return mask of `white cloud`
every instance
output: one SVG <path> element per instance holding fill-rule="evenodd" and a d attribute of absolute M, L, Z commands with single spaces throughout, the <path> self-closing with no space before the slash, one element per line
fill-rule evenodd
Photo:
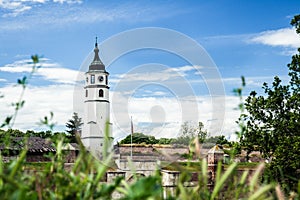
<path fill-rule="evenodd" d="M 25 12 L 26 11 L 31 9 L 33 7 L 26 5 L 20 1 L 9 1 L 3 0 L 5 1 L 0 2 L 0 8 L 10 11 L 2 16 L 5 17 L 15 17 L 21 13 Z"/>
<path fill-rule="evenodd" d="M 194 71 L 194 74 L 198 75 L 202 74 L 201 70 L 205 67 L 199 66 L 195 66 L 188 65 L 179 67 L 172 68 L 171 67 L 169 71 L 175 71 L 179 73 L 183 76 L 184 76 L 188 75 L 185 73 L 189 72 Z"/>
<path fill-rule="evenodd" d="M 74 86 L 68 85 L 58 84 L 60 85 L 54 85 L 38 87 L 28 87 L 25 92 L 24 99 L 25 101 L 24 108 L 21 109 L 16 119 L 15 126 L 12 128 L 17 128 L 23 130 L 37 130 L 42 129 L 37 124 L 44 116 L 49 115 L 50 110 L 54 112 L 54 121 L 57 122 L 57 126 L 63 126 L 70 117 L 73 111 L 72 104 L 73 94 L 73 90 Z M 8 86 L 0 88 L 1 92 L 4 96 L 4 98 L 0 99 L 1 104 L 0 105 L 1 112 L 0 117 L 1 123 L 5 118 L 6 116 L 13 113 L 13 107 L 10 106 L 12 102 L 16 102 L 19 97 L 21 91 L 21 87 L 16 87 L 12 85 L 8 85 Z"/>
<path fill-rule="evenodd" d="M 155 66 L 155 64 L 154 63 L 155 70 L 152 70 L 151 66 L 146 65 L 140 67 L 136 70 L 130 71 L 128 73 L 122 74 L 117 74 L 112 76 L 112 79 L 110 79 L 110 82 L 114 83 L 123 82 L 130 82 L 132 83 L 138 81 L 148 82 L 153 81 L 153 82 L 157 81 L 161 81 L 174 80 L 180 78 L 185 78 L 188 74 L 186 73 L 191 72 L 195 74 L 200 74 L 201 72 L 200 70 L 204 68 L 205 67 L 199 66 L 191 66 L 189 65 L 185 66 L 168 68 L 159 66 Z"/>
<path fill-rule="evenodd" d="M 156 91 L 152 92 L 151 90 L 151 94 L 154 96 L 164 96 L 168 94 L 165 92 L 160 91 Z"/>
<path fill-rule="evenodd" d="M 130 73 L 118 75 L 116 75 L 116 77 L 115 81 L 120 82 L 118 81 L 126 82 L 145 81 L 164 81 L 179 77 L 179 74 L 177 73 L 163 71 L 161 72 L 154 72 L 136 73 Z"/>
<path fill-rule="evenodd" d="M 150 2 L 148 5 L 137 3 L 128 3 L 124 2 L 116 4 L 111 2 L 110 4 L 99 2 L 87 3 L 80 5 L 78 4 L 84 1 L 56 0 L 58 1 L 40 1 L 42 2 L 28 1 L 24 2 L 20 0 L 16 2 L 16 5 L 12 6 L 10 1 L 5 0 L 0 6 L 4 12 L 5 20 L 0 21 L 0 31 L 15 30 L 22 30 L 38 28 L 38 29 L 42 26 L 49 28 L 55 28 L 67 25 L 69 26 L 80 23 L 89 24 L 100 22 L 109 22 L 111 23 L 115 21 L 124 22 L 130 22 L 130 23 L 150 21 L 163 18 L 168 18 L 186 11 L 180 10 L 169 4 L 161 4 L 158 6 Z M 21 10 L 28 6 L 26 15 L 20 15 L 26 12 Z"/>
<path fill-rule="evenodd" d="M 78 71 L 65 68 L 42 68 L 38 70 L 37 74 L 42 76 L 47 80 L 59 83 L 67 83 L 71 84 L 76 82 L 76 79 L 80 72 L 78 72 Z M 83 78 L 80 79 L 83 80 Z"/>
<path fill-rule="evenodd" d="M 40 76 L 46 80 L 58 83 L 66 83 L 71 84 L 75 83 L 78 79 L 83 80 L 83 73 L 79 71 L 61 67 L 58 63 L 54 63 L 52 62 L 48 59 L 44 58 L 45 59 L 41 59 L 40 65 L 41 67 L 33 74 L 36 76 Z M 13 63 L 5 65 L 1 67 L 0 68 L 0 72 L 21 73 L 25 72 L 26 73 L 30 73 L 32 70 L 33 65 L 29 62 L 31 62 L 31 60 L 22 60 L 16 61 Z"/>
<path fill-rule="evenodd" d="M 250 42 L 258 43 L 271 46 L 278 46 L 294 48 L 298 48 L 300 45 L 300 38 L 298 34 L 296 32 L 294 28 L 284 28 L 282 29 L 265 31 L 257 35 L 250 39 Z"/>
<path fill-rule="evenodd" d="M 226 114 L 224 119 L 218 117 L 219 115 L 214 116 L 213 113 L 219 113 L 219 105 L 212 105 L 212 100 L 210 96 L 195 96 L 187 97 L 183 99 L 179 99 L 175 97 L 166 97 L 162 98 L 152 97 L 131 97 L 128 99 L 127 93 L 110 91 L 111 113 L 111 121 L 113 124 L 113 136 L 117 139 L 125 137 L 130 131 L 130 116 L 133 116 L 135 130 L 144 132 L 146 134 L 154 135 L 157 137 L 176 137 L 179 133 L 182 122 L 187 121 L 201 121 L 205 124 L 205 128 L 208 129 L 211 135 L 215 135 L 217 130 L 221 128 L 222 122 L 224 122 L 222 134 L 229 135 L 237 129 L 235 122 L 239 115 L 239 111 L 234 110 L 240 100 L 236 97 L 230 96 L 226 96 Z M 33 129 L 37 130 L 41 128 L 36 124 L 43 116 L 48 115 L 50 111 L 54 111 L 54 119 L 57 123 L 57 127 L 63 130 L 66 122 L 74 111 L 82 114 L 83 106 L 83 101 L 75 102 L 82 97 L 74 95 L 74 86 L 67 84 L 55 84 L 46 86 L 31 86 L 26 90 L 24 98 L 26 101 L 24 108 L 20 110 L 14 127 L 22 130 Z M 13 112 L 13 108 L 10 106 L 11 102 L 16 102 L 20 93 L 21 87 L 15 87 L 10 85 L 0 88 L 1 93 L 5 97 L 0 99 L 0 121 L 4 120 L 5 116 Z M 75 106 L 81 110 L 76 110 Z M 197 115 L 192 114 L 197 112 Z"/>
<path fill-rule="evenodd" d="M 157 137 L 176 137 L 179 133 L 181 124 L 185 121 L 201 121 L 205 124 L 205 128 L 208 129 L 211 135 L 215 135 L 222 127 L 222 121 L 224 124 L 222 133 L 227 134 L 233 133 L 237 126 L 235 122 L 238 117 L 239 112 L 233 109 L 238 103 L 238 98 L 230 96 L 226 98 L 226 114 L 224 119 L 218 114 L 222 109 L 222 97 L 216 97 L 216 105 L 212 105 L 212 100 L 210 96 L 186 96 L 182 97 L 182 95 L 167 97 L 162 95 L 166 94 L 162 91 L 154 91 L 155 95 L 143 97 L 142 95 L 137 97 L 132 96 L 124 90 L 110 92 L 111 112 L 111 120 L 113 124 L 113 136 L 117 139 L 125 137 L 130 131 L 130 116 L 133 116 L 136 131 L 141 131 L 147 134 L 155 135 Z M 83 101 L 80 96 L 74 94 L 74 85 L 64 83 L 74 83 L 78 74 L 76 70 L 64 68 L 48 59 L 44 58 L 42 63 L 42 67 L 37 71 L 36 75 L 42 77 L 43 79 L 52 81 L 52 85 L 38 86 L 30 86 L 26 92 L 24 98 L 26 101 L 25 106 L 20 112 L 17 119 L 15 127 L 23 130 L 32 129 L 40 129 L 35 123 L 41 118 L 49 113 L 52 110 L 58 127 L 64 127 L 64 125 L 74 111 L 82 114 L 83 106 Z M 173 68 L 165 68 L 162 73 L 154 72 L 148 75 L 135 73 L 130 74 L 130 81 L 142 81 L 146 80 L 155 81 L 165 79 L 171 79 L 184 76 L 178 72 L 190 73 L 201 67 L 187 66 Z M 0 121 L 4 119 L 6 115 L 13 112 L 12 107 L 9 106 L 11 102 L 15 102 L 20 92 L 18 87 L 8 85 L 0 88 L 0 92 L 4 94 L 5 98 L 0 99 Z M 31 60 L 20 60 L 13 63 L 0 67 L 0 71 L 15 73 L 31 71 L 32 65 L 27 63 Z M 124 81 L 124 76 L 119 75 L 118 78 Z M 82 94 L 80 85 L 78 95 Z"/>
<path fill-rule="evenodd" d="M 186 66 L 177 67 L 171 68 L 170 69 L 178 72 L 182 72 L 184 73 L 186 72 L 200 70 L 204 68 L 205 67 L 199 66 L 195 65 L 197 66 L 186 65 Z"/>
<path fill-rule="evenodd" d="M 63 4 L 64 3 L 71 4 L 78 3 L 82 3 L 82 0 L 53 0 L 53 2 L 57 2 Z"/>
<path fill-rule="evenodd" d="M 111 99 L 112 108 L 111 111 L 114 134 L 114 138 L 122 138 L 130 133 L 130 116 L 133 117 L 135 132 L 141 132 L 158 137 L 176 137 L 179 133 L 181 125 L 184 121 L 192 121 L 195 123 L 199 121 L 203 122 L 206 128 L 212 136 L 219 134 L 229 135 L 238 129 L 236 122 L 240 113 L 236 108 L 239 102 L 239 98 L 234 96 L 227 96 L 225 99 L 225 118 L 218 114 L 222 110 L 221 107 L 222 97 L 213 97 L 217 99 L 213 102 L 211 96 L 195 96 L 187 97 L 183 99 L 179 99 L 175 97 L 168 97 L 158 98 L 153 96 L 151 97 L 127 97 L 127 95 L 122 92 L 113 92 Z M 213 105 L 214 102 L 218 105 Z M 219 131 L 222 129 L 221 134 Z"/>
<path fill-rule="evenodd" d="M 3 0 L 1 1 L 0 2 L 0 8 L 4 9 L 7 13 L 2 16 L 5 17 L 15 17 L 32 9 L 33 7 L 33 5 L 39 4 L 43 4 L 49 0 Z M 58 3 L 62 4 L 65 3 L 70 4 L 79 3 L 83 2 L 80 0 L 53 0 L 54 3 Z"/>

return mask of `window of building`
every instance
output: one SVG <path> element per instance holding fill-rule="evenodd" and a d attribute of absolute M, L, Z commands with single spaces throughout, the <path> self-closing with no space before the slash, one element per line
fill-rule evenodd
<path fill-rule="evenodd" d="M 104 96 L 103 91 L 101 88 L 99 91 L 99 97 L 103 97 Z"/>
<path fill-rule="evenodd" d="M 91 84 L 94 84 L 95 82 L 95 75 L 91 75 Z"/>
<path fill-rule="evenodd" d="M 87 98 L 88 96 L 88 90 L 86 90 L 85 95 Z"/>
<path fill-rule="evenodd" d="M 105 80 L 107 86 L 108 84 L 108 76 L 106 74 Z"/>

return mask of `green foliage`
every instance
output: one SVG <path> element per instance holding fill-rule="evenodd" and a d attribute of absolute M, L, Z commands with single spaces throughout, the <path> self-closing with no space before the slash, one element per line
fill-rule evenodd
<path fill-rule="evenodd" d="M 118 187 L 117 189 L 120 193 L 124 194 L 123 200 L 130 200 L 151 199 L 162 199 L 162 192 L 163 190 L 161 184 L 161 177 L 158 175 L 155 176 L 143 177 L 139 179 L 137 179 L 131 184 L 127 184 L 129 183 L 124 180 L 123 179 L 120 185 L 124 187 Z"/>
<path fill-rule="evenodd" d="M 0 187 L 1 199 L 113 199 L 113 194 L 119 193 L 120 199 L 213 199 L 239 199 L 243 198 L 250 199 L 263 199 L 272 197 L 270 190 L 274 189 L 274 185 L 259 185 L 258 176 L 262 169 L 252 177 L 250 184 L 246 183 L 247 172 L 237 179 L 236 174 L 237 164 L 230 165 L 224 173 L 219 169 L 216 176 L 217 177 L 215 186 L 211 189 L 207 185 L 209 180 L 206 159 L 194 166 L 202 169 L 198 173 L 198 182 L 196 186 L 192 187 L 186 187 L 186 181 L 190 181 L 190 172 L 184 169 L 190 165 L 189 163 L 176 169 L 181 171 L 178 187 L 174 188 L 175 193 L 166 193 L 164 198 L 164 190 L 169 189 L 162 187 L 161 176 L 158 172 L 151 176 L 133 179 L 131 183 L 121 177 L 117 178 L 112 183 L 105 183 L 105 174 L 112 159 L 111 155 L 106 159 L 101 162 L 85 151 L 84 147 L 80 145 L 80 152 L 74 164 L 70 169 L 65 168 L 62 153 L 63 155 L 62 145 L 64 140 L 59 140 L 56 144 L 57 153 L 51 157 L 51 163 L 42 165 L 43 169 L 39 166 L 31 165 L 31 170 L 34 166 L 37 171 L 26 171 L 25 162 L 26 149 L 24 149 L 18 158 L 11 163 L 7 165 L 0 163 Z"/>
<path fill-rule="evenodd" d="M 176 139 L 171 142 L 174 144 L 179 144 L 187 146 L 196 138 L 198 139 L 199 143 L 203 143 L 205 140 L 207 136 L 207 132 L 208 131 L 204 130 L 204 125 L 202 122 L 198 122 L 198 125 L 196 126 L 192 125 L 191 122 L 186 121 L 182 124 L 181 128 L 181 132 L 180 135 Z"/>
<path fill-rule="evenodd" d="M 221 136 L 212 136 L 214 137 L 210 137 L 206 138 L 205 142 L 207 143 L 211 143 L 216 144 L 220 137 Z"/>
<path fill-rule="evenodd" d="M 163 144 L 168 145 L 166 144 L 171 144 L 176 140 L 173 138 L 159 138 L 158 140 L 158 144 Z"/>
<path fill-rule="evenodd" d="M 148 144 L 157 144 L 159 141 L 153 136 L 149 136 L 142 133 L 133 133 L 132 136 L 132 143 L 135 144 L 143 144 L 141 143 Z M 128 135 L 127 137 L 120 141 L 120 144 L 131 144 L 131 135 Z"/>
<path fill-rule="evenodd" d="M 288 64 L 289 75 L 290 79 L 288 84 L 283 84 L 280 78 L 276 76 L 271 86 L 266 83 L 263 84 L 263 87 L 265 95 L 259 95 L 254 91 L 252 91 L 246 100 L 245 107 L 249 114 L 243 116 L 247 121 L 247 128 L 244 132 L 241 139 L 242 144 L 249 152 L 252 151 L 254 146 L 256 146 L 263 156 L 271 161 L 266 173 L 270 175 L 267 179 L 270 181 L 275 180 L 280 182 L 285 190 L 288 191 L 292 190 L 296 191 L 298 186 L 298 181 L 300 178 L 300 156 L 299 152 L 300 144 L 300 134 L 299 130 L 300 124 L 300 57 L 300 48 L 297 54 L 293 56 L 290 64 Z M 300 32 L 299 22 L 300 20 L 300 15 L 296 15 L 292 21 L 291 24 L 295 26 L 298 34 Z"/>
<path fill-rule="evenodd" d="M 11 128 L 12 128 L 15 122 L 17 116 L 20 109 L 24 107 L 25 102 L 23 99 L 25 92 L 30 80 L 35 72 L 37 71 L 37 69 L 41 67 L 39 64 L 39 58 L 41 58 L 37 55 L 33 55 L 32 57 L 31 55 L 32 62 L 27 63 L 30 64 L 32 64 L 32 67 L 31 72 L 26 75 L 25 75 L 20 79 L 17 80 L 17 85 L 22 87 L 22 89 L 19 97 L 17 101 L 18 102 L 14 102 L 11 104 L 14 109 L 14 113 L 11 115 L 7 116 L 3 123 L 1 124 L 0 128 L 6 127 Z"/>
<path fill-rule="evenodd" d="M 162 187 L 161 176 L 158 172 L 151 176 L 138 179 L 136 178 L 130 183 L 122 177 L 116 178 L 112 183 L 105 183 L 105 174 L 111 164 L 113 156 L 112 154 L 104 156 L 103 160 L 98 160 L 86 151 L 83 145 L 79 143 L 80 149 L 79 154 L 74 164 L 70 167 L 66 167 L 64 160 L 63 144 L 65 140 L 63 133 L 61 137 L 55 137 L 56 153 L 50 156 L 51 161 L 47 164 L 40 166 L 31 165 L 29 171 L 25 161 L 27 150 L 27 146 L 23 149 L 16 159 L 9 163 L 3 163 L 2 158 L 0 153 L 0 189 L 1 199 L 109 199 L 113 199 L 113 194 L 119 193 L 121 199 L 205 199 L 280 199 L 281 195 L 281 191 L 277 185 L 275 194 L 275 184 L 260 184 L 259 177 L 263 169 L 263 165 L 259 166 L 257 170 L 248 182 L 248 172 L 244 172 L 241 176 L 237 176 L 237 164 L 231 164 L 223 173 L 219 162 L 214 185 L 207 185 L 211 181 L 208 175 L 208 167 L 205 159 L 197 167 L 201 169 L 198 171 L 198 183 L 193 187 L 185 187 L 186 183 L 191 179 L 190 172 L 186 169 L 191 166 L 190 161 L 183 167 L 175 168 L 181 172 L 177 186 L 174 193 L 170 192 L 164 193 L 167 188 Z M 12 127 L 16 118 L 18 111 L 24 104 L 21 93 L 21 99 L 14 104 L 15 112 L 12 116 L 8 116 L 2 125 L 6 127 Z M 30 130 L 25 133 L 17 130 L 9 129 L 6 131 L 0 129 L 0 136 L 7 138 L 14 136 L 30 136 L 38 134 Z M 49 132 L 37 133 L 43 137 L 47 137 L 52 134 L 52 130 L 55 124 L 53 121 L 53 113 L 50 113 L 50 117 L 46 116 L 41 120 L 40 124 L 45 125 L 51 130 Z M 141 142 L 142 138 L 150 142 L 159 142 L 152 136 L 146 136 L 142 134 L 137 134 L 136 141 Z M 190 153 L 200 156 L 200 151 L 199 140 L 193 140 L 194 145 Z M 21 79 L 18 83 L 22 86 L 24 91 L 32 74 L 26 78 Z M 39 62 L 39 56 L 33 56 L 32 59 L 34 66 Z M 105 138 L 108 142 L 108 134 L 109 130 L 107 125 L 105 134 Z M 202 133 L 196 132 L 193 137 L 201 136 Z M 104 145 L 104 152 L 108 151 L 108 146 Z M 286 139 L 284 145 L 290 145 Z M 300 198 L 296 193 L 293 198 Z M 204 127 L 199 124 L 199 130 Z M 280 152 L 275 151 L 274 155 Z M 37 67 L 33 67 L 34 72 Z M 294 81 L 299 81 L 295 77 Z M 286 149 L 284 153 L 288 153 Z"/>
<path fill-rule="evenodd" d="M 157 139 L 153 136 L 149 136 L 142 133 L 133 133 L 132 138 L 132 143 L 135 144 L 143 144 L 141 143 L 148 144 L 172 144 L 188 146 L 196 137 L 200 141 L 198 142 L 203 143 L 206 138 L 207 134 L 207 130 L 203 130 L 204 126 L 202 122 L 198 122 L 198 126 L 196 127 L 191 124 L 191 123 L 186 121 L 182 124 L 180 137 L 174 138 L 163 138 Z M 131 144 L 131 135 L 128 135 L 127 137 L 120 141 L 120 144 Z"/>
<path fill-rule="evenodd" d="M 66 130 L 70 135 L 71 139 L 72 138 L 71 140 L 75 142 L 76 140 L 76 135 L 78 135 L 81 130 L 81 126 L 83 125 L 82 120 L 78 115 L 78 113 L 74 112 L 72 118 L 73 119 L 68 120 L 68 123 L 67 121 L 66 126 L 68 130 Z"/>
<path fill-rule="evenodd" d="M 216 144 L 222 145 L 226 144 L 230 144 L 230 142 L 226 139 L 224 135 L 220 135 L 222 136 L 217 136 L 217 139 Z"/>
<path fill-rule="evenodd" d="M 24 149 L 18 158 L 8 165 L 1 164 L 0 169 L 0 187 L 1 199 L 81 199 L 99 198 L 106 195 L 107 196 L 110 191 L 105 190 L 105 185 L 100 185 L 99 182 L 104 176 L 108 165 L 108 160 L 103 161 L 103 163 L 98 162 L 89 154 L 87 154 L 82 145 L 81 150 L 77 160 L 71 170 L 64 170 L 64 163 L 62 155 L 62 146 L 63 140 L 58 141 L 56 146 L 57 152 L 51 158 L 52 161 L 42 170 L 34 171 L 24 171 L 22 166 L 24 166 L 26 151 L 28 150 Z"/>
<path fill-rule="evenodd" d="M 39 125 L 43 125 L 47 127 L 52 131 L 55 125 L 56 124 L 53 120 L 54 115 L 52 111 L 50 111 L 50 114 L 48 118 L 48 116 L 44 116 L 44 118 L 40 119 Z"/>
<path fill-rule="evenodd" d="M 240 101 L 237 108 L 236 109 L 240 110 L 241 114 L 237 122 L 235 122 L 239 125 L 239 129 L 241 130 L 235 132 L 239 140 L 244 137 L 246 130 L 245 120 L 246 116 L 244 113 L 245 109 L 244 101 L 243 100 L 243 96 L 242 92 L 246 85 L 246 81 L 244 76 L 241 76 L 241 81 L 242 83 L 240 87 L 233 90 L 233 92 L 235 95 L 239 97 Z M 230 155 L 231 160 L 233 160 L 237 154 L 241 153 L 242 146 L 241 148 L 241 143 L 237 142 L 232 142 L 231 144 L 232 150 L 231 150 L 229 155 Z M 248 161 L 250 152 L 253 150 L 252 146 L 250 146 L 246 148 L 246 158 Z"/>
<path fill-rule="evenodd" d="M 272 192 L 275 186 L 274 184 L 260 184 L 259 177 L 263 170 L 263 165 L 259 166 L 249 182 L 247 181 L 249 177 L 248 171 L 243 172 L 241 176 L 237 176 L 237 163 L 232 164 L 225 170 L 227 171 L 222 172 L 220 162 L 218 165 L 218 171 L 217 169 L 215 184 L 213 185 L 207 185 L 211 181 L 208 175 L 208 171 L 206 159 L 202 161 L 198 168 L 201 168 L 199 172 L 197 172 L 198 176 L 198 184 L 194 187 L 185 187 L 186 183 L 190 180 L 189 171 L 184 168 L 180 169 L 181 173 L 175 195 L 169 194 L 166 199 L 202 200 L 203 199 L 207 200 L 220 199 L 276 199 Z"/>
<path fill-rule="evenodd" d="M 0 143 L 5 143 L 10 142 L 10 139 L 14 137 L 21 137 L 25 138 L 32 137 L 36 137 L 47 138 L 54 142 L 61 138 L 64 138 L 64 142 L 68 143 L 69 142 L 73 142 L 72 137 L 63 132 L 52 132 L 51 130 L 43 131 L 36 132 L 32 130 L 28 130 L 25 132 L 23 132 L 17 129 L 12 129 L 4 130 L 0 129 Z"/>

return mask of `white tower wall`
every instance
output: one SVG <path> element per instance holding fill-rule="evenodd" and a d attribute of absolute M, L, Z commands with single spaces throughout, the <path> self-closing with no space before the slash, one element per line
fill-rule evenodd
<path fill-rule="evenodd" d="M 91 152 L 98 158 L 102 158 L 104 152 L 105 141 L 107 145 L 106 148 L 107 151 L 111 151 L 112 145 L 112 139 L 111 135 L 112 131 L 110 121 L 110 107 L 109 96 L 108 77 L 109 73 L 105 71 L 105 67 L 101 61 L 99 57 L 98 52 L 99 52 L 97 42 L 94 49 L 95 55 L 93 62 L 90 64 L 88 72 L 86 72 L 85 77 L 86 78 L 84 90 L 85 95 L 84 106 L 83 128 L 82 129 L 81 139 L 85 147 Z M 108 130 L 106 130 L 107 124 L 108 122 Z M 104 132 L 107 131 L 107 133 Z"/>

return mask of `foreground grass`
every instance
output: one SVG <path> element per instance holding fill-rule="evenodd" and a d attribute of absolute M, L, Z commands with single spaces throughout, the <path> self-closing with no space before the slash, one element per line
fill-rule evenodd
<path fill-rule="evenodd" d="M 162 184 L 161 175 L 158 170 L 155 175 L 141 178 L 137 177 L 130 183 L 122 177 L 116 178 L 113 182 L 109 183 L 103 182 L 105 180 L 106 172 L 110 167 L 113 155 L 109 155 L 100 161 L 87 153 L 82 145 L 78 157 L 69 170 L 65 170 L 62 149 L 63 141 L 58 141 L 56 146 L 57 152 L 51 158 L 51 162 L 47 163 L 25 163 L 26 149 L 23 150 L 17 159 L 8 164 L 0 163 L 0 189 L 1 199 L 112 199 L 117 192 L 120 199 L 280 199 L 280 195 L 283 195 L 280 189 L 274 189 L 280 187 L 276 184 L 260 184 L 260 177 L 264 166 L 260 164 L 249 180 L 248 171 L 243 172 L 241 176 L 237 176 L 238 164 L 234 163 L 227 166 L 223 173 L 220 164 L 217 171 L 215 183 L 213 185 L 209 183 L 209 179 L 206 160 L 199 162 L 188 162 L 172 165 L 172 170 L 177 170 L 181 171 L 179 179 L 173 193 L 167 193 Z M 193 187 L 185 187 L 185 183 L 189 177 L 189 171 L 198 170 L 198 183 Z M 33 173 L 28 173 L 28 170 L 37 170 Z M 294 199 L 298 198 L 297 193 Z"/>

